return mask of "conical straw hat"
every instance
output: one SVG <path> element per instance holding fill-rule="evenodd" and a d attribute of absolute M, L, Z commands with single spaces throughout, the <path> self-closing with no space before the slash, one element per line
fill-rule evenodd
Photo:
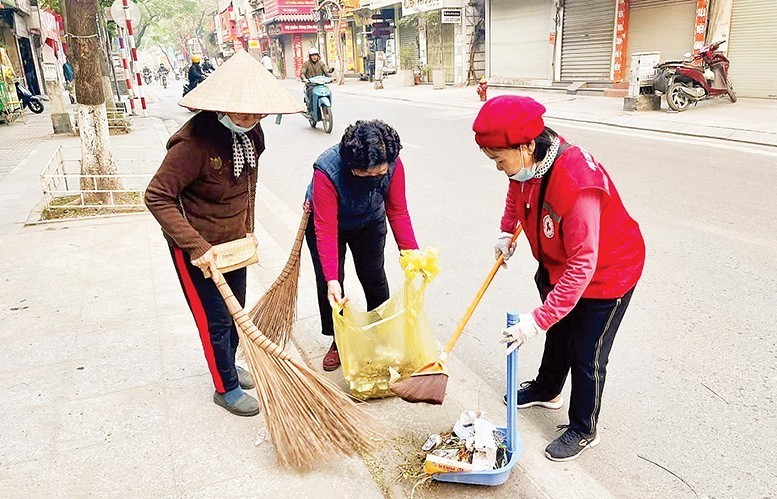
<path fill-rule="evenodd" d="M 288 114 L 305 112 L 301 99 L 296 98 L 267 70 L 255 59 L 245 51 L 239 51 L 225 62 L 180 101 L 179 105 L 193 109 L 231 113 L 262 114 Z"/>

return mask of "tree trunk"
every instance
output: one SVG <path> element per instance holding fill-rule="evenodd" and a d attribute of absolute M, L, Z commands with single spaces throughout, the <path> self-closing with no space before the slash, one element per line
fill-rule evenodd
<path fill-rule="evenodd" d="M 117 171 L 111 148 L 102 77 L 103 73 L 101 65 L 103 57 L 98 35 L 97 16 L 97 0 L 66 0 L 67 23 L 70 36 L 69 41 L 74 46 L 75 64 L 77 69 L 75 81 L 78 98 L 78 123 L 81 141 L 81 175 L 115 175 Z M 91 177 L 82 179 L 81 188 L 86 191 L 97 189 L 101 190 L 122 189 L 121 182 L 114 178 Z M 85 200 L 89 203 L 108 202 L 111 196 L 106 193 L 86 193 Z"/>

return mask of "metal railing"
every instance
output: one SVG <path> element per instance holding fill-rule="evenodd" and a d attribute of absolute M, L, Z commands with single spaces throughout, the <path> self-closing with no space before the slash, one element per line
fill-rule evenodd
<path fill-rule="evenodd" d="M 165 152 L 163 147 L 112 147 L 118 173 L 109 175 L 81 174 L 81 149 L 77 146 L 60 146 L 52 155 L 40 177 L 45 210 L 72 209 L 119 208 L 126 209 L 144 209 L 143 194 L 154 172 L 163 159 Z"/>

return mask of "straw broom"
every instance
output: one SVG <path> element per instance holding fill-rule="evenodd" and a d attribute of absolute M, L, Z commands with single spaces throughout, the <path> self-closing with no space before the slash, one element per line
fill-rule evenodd
<path fill-rule="evenodd" d="M 266 414 L 266 422 L 281 466 L 303 470 L 310 469 L 319 464 L 331 461 L 335 456 L 352 456 L 357 453 L 370 452 L 378 446 L 381 434 L 386 432 L 380 423 L 361 409 L 335 385 L 314 371 L 296 362 L 278 345 L 269 340 L 251 321 L 240 305 L 223 276 L 215 267 L 211 269 L 212 278 L 236 323 L 244 349 L 245 358 L 255 381 L 259 399 Z"/>
<path fill-rule="evenodd" d="M 310 213 L 307 209 L 303 214 L 294 244 L 291 253 L 283 270 L 280 275 L 249 312 L 250 319 L 265 336 L 273 342 L 284 348 L 290 336 L 296 319 L 297 310 L 298 284 L 300 271 L 301 249 Z"/>
<path fill-rule="evenodd" d="M 404 400 L 410 402 L 422 402 L 441 405 L 444 399 L 449 375 L 445 365 L 445 361 L 463 332 L 465 327 L 498 271 L 504 263 L 504 256 L 500 255 L 472 302 L 457 326 L 452 336 L 438 360 L 423 366 L 406 379 L 390 384 L 391 391 Z M 514 233 L 510 244 L 515 243 L 522 230 L 520 224 Z"/>

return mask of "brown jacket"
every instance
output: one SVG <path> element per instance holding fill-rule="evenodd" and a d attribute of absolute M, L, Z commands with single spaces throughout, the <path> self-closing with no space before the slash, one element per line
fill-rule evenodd
<path fill-rule="evenodd" d="M 329 76 L 329 72 L 326 66 L 320 59 L 314 64 L 309 58 L 303 65 L 301 73 L 301 79 L 305 80 L 320 75 Z"/>
<path fill-rule="evenodd" d="M 160 167 L 152 179 L 145 193 L 145 204 L 162 227 L 163 233 L 171 246 L 177 246 L 188 252 L 192 260 L 199 258 L 213 245 L 244 237 L 252 226 L 254 201 L 256 190 L 257 170 L 246 165 L 240 176 L 235 180 L 232 163 L 232 139 L 230 131 L 218 122 L 216 112 L 199 112 L 169 139 L 167 146 L 168 152 Z M 257 159 L 264 150 L 264 133 L 258 124 L 249 134 L 254 143 Z"/>

